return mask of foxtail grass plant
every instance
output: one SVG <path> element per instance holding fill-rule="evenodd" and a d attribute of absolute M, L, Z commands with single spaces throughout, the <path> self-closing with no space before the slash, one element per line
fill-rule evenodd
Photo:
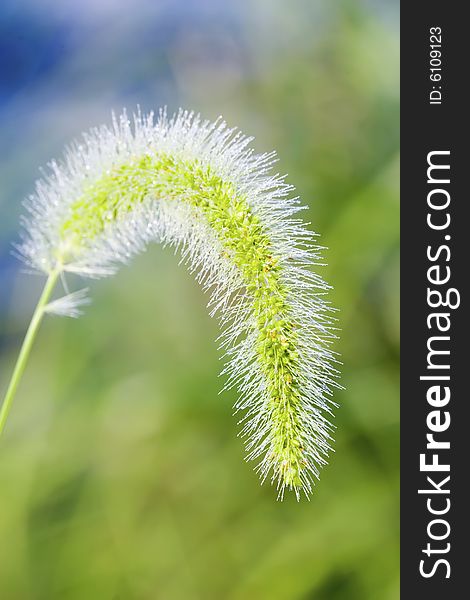
<path fill-rule="evenodd" d="M 50 313 L 77 317 L 88 300 L 86 290 L 68 293 L 64 275 L 72 272 L 92 279 L 110 275 L 153 241 L 174 246 L 205 289 L 210 290 L 209 310 L 220 319 L 222 333 L 219 339 L 225 358 L 226 389 L 236 385 L 240 396 L 236 404 L 248 458 L 255 460 L 262 480 L 270 477 L 282 499 L 286 489 L 309 495 L 330 450 L 332 390 L 337 384 L 333 352 L 328 348 L 334 336 L 329 306 L 323 297 L 329 287 L 310 267 L 321 263 L 321 248 L 297 214 L 303 208 L 284 179 L 271 171 L 275 153 L 256 155 L 249 147 L 251 140 L 219 120 L 212 124 L 184 111 L 169 119 L 162 110 L 157 117 L 137 113 L 131 122 L 125 112 L 111 124 L 92 130 L 68 149 L 62 162 L 51 162 L 48 174 L 37 183 L 35 193 L 26 201 L 27 215 L 23 222 L 23 238 L 16 251 L 27 264 L 48 277 L 27 332 L 0 413 L 0 433 L 3 428 L 43 315 Z M 51 301 L 53 291 L 59 281 L 64 284 L 65 296 Z"/>

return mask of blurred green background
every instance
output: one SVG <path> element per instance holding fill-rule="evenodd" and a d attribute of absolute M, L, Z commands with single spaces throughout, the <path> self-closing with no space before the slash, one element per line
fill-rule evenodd
<path fill-rule="evenodd" d="M 79 321 L 49 317 L 42 327 L 0 446 L 0 600 L 216 599 L 245 600 L 390 600 L 398 598 L 398 499 L 399 483 L 398 340 L 398 6 L 394 1 L 164 0 L 3 0 L 0 17 L 0 397 L 3 393 L 43 280 L 24 273 L 9 251 L 17 233 L 22 200 L 31 190 L 39 169 L 85 128 L 108 121 L 111 109 L 187 106 L 212 119 L 222 113 L 228 122 L 256 136 L 255 149 L 279 151 L 279 166 L 310 208 L 307 217 L 328 249 L 322 275 L 335 287 L 330 299 L 339 310 L 344 391 L 337 394 L 335 451 L 310 502 L 289 497 L 281 504 L 269 484 L 262 487 L 245 458 L 232 408 L 236 393 L 218 395 L 220 363 L 216 346 L 217 324 L 207 316 L 205 296 L 171 252 L 155 246 L 112 279 L 91 283 L 93 303 Z"/>

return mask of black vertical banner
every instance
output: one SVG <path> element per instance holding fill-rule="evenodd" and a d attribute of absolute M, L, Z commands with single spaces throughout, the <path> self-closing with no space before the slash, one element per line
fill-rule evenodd
<path fill-rule="evenodd" d="M 428 0 L 420 3 L 410 2 L 401 4 L 401 165 L 401 244 L 402 250 L 401 287 L 402 359 L 401 394 L 401 596 L 404 600 L 444 598 L 448 600 L 470 598 L 470 566 L 468 562 L 468 524 L 470 477 L 470 426 L 467 408 L 470 402 L 466 378 L 470 376 L 468 293 L 470 246 L 470 197 L 468 180 L 470 176 L 470 153 L 467 141 L 470 134 L 470 103 L 467 96 L 470 53 L 468 25 L 464 15 L 465 3 Z"/>

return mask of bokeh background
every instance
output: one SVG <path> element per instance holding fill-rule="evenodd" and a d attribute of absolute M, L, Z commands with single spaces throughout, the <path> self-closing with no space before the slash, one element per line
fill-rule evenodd
<path fill-rule="evenodd" d="M 17 234 L 22 199 L 31 191 L 39 169 L 84 129 L 109 120 L 111 110 L 139 105 L 144 109 L 189 107 L 212 119 L 222 113 L 227 121 L 256 136 L 256 150 L 278 149 L 281 169 L 310 208 L 307 218 L 329 248 L 322 274 L 334 287 L 331 299 L 339 310 L 344 391 L 337 393 L 335 451 L 310 502 L 289 497 L 281 504 L 269 484 L 261 487 L 245 457 L 231 409 L 235 393 L 218 396 L 220 363 L 216 346 L 217 324 L 208 317 L 203 293 L 171 252 L 155 246 L 112 279 L 91 283 L 93 303 L 79 321 L 49 317 L 42 327 L 0 446 L 0 600 L 216 599 L 245 600 L 394 600 L 398 598 L 398 99 L 398 2 L 375 0 L 1 0 L 0 21 L 0 397 L 4 390 L 43 280 L 25 273 L 10 251 Z"/>

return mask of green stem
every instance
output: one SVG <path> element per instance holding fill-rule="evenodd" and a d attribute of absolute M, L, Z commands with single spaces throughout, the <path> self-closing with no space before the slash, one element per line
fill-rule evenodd
<path fill-rule="evenodd" d="M 21 378 L 25 368 L 32 346 L 44 314 L 45 309 L 58 278 L 60 271 L 55 269 L 49 275 L 33 315 L 25 337 L 17 360 L 14 368 L 0 412 L 0 436 L 3 430 Z"/>

